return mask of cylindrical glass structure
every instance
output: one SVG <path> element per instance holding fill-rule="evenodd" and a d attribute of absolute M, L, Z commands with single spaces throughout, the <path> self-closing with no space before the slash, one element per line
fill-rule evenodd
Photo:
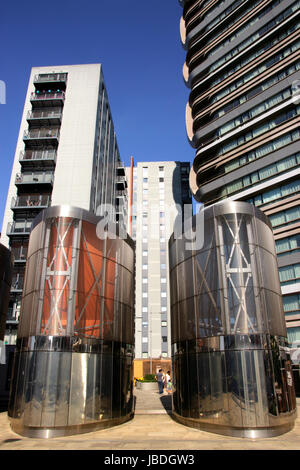
<path fill-rule="evenodd" d="M 11 251 L 0 243 L 0 341 L 4 340 L 6 321 L 8 309 L 10 291 L 12 279 L 12 275 L 13 265 Z"/>
<path fill-rule="evenodd" d="M 109 224 L 109 231 L 105 231 L 102 218 L 81 209 L 58 205 L 41 212 L 34 222 L 30 237 L 18 335 L 9 406 L 9 414 L 13 430 L 28 437 L 48 437 L 86 432 L 121 423 L 133 417 L 134 304 L 134 242 L 129 238 L 121 237 L 115 224 Z"/>
<path fill-rule="evenodd" d="M 296 415 L 296 403 L 291 364 L 286 341 L 286 329 L 283 310 L 274 241 L 271 226 L 266 216 L 250 203 L 227 201 L 204 209 L 192 219 L 191 227 L 196 234 L 195 240 L 191 242 L 192 230 L 186 230 L 180 239 L 173 234 L 169 242 L 173 378 L 174 382 L 173 407 L 174 417 L 184 424 L 217 433 L 243 437 L 261 437 L 278 435 L 292 429 Z"/>

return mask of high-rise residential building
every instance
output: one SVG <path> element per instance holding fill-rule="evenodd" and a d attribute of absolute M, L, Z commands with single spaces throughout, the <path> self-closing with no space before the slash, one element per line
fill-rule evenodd
<path fill-rule="evenodd" d="M 259 1 L 197 0 L 182 0 L 183 12 L 180 27 L 182 43 L 187 52 L 183 73 L 185 82 L 191 90 L 186 110 L 186 124 L 188 137 L 192 146 L 197 149 L 190 176 L 190 186 L 195 198 L 207 206 L 225 199 L 251 202 L 269 216 L 274 232 L 289 344 L 300 343 L 300 167 L 299 126 L 300 104 L 299 94 L 300 66 L 299 51 L 300 1 L 290 0 Z"/>
<path fill-rule="evenodd" d="M 125 168 L 121 162 L 103 75 L 101 64 L 36 67 L 32 68 L 27 91 L 10 181 L 3 223 L 1 242 L 12 250 L 15 260 L 5 339 L 7 343 L 14 343 L 19 315 L 27 253 L 29 234 L 33 220 L 40 211 L 50 206 L 63 205 L 70 205 L 103 215 L 106 208 L 113 220 L 125 225 L 128 218 L 124 216 L 126 193 Z M 120 190 L 122 194 L 121 200 L 119 194 Z"/>
<path fill-rule="evenodd" d="M 170 325 L 169 278 L 168 240 L 174 229 L 174 222 L 184 209 L 184 205 L 192 204 L 189 182 L 190 163 L 170 161 L 139 162 L 134 167 L 132 158 L 132 167 L 126 167 L 127 180 L 129 184 L 129 199 L 133 202 L 128 211 L 129 215 L 129 232 L 136 243 L 136 309 L 135 352 L 136 359 L 165 359 L 171 357 Z"/>

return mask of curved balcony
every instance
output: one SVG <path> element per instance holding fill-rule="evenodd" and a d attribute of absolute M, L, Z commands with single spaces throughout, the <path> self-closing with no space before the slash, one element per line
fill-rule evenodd
<path fill-rule="evenodd" d="M 22 167 L 22 168 L 37 167 L 35 166 L 42 167 L 51 167 L 55 166 L 56 162 L 56 158 L 57 154 L 55 149 L 50 149 L 48 150 L 28 150 L 21 152 L 19 157 L 19 161 Z"/>
<path fill-rule="evenodd" d="M 37 110 L 29 111 L 27 114 L 27 122 L 30 124 L 39 125 L 43 126 L 44 125 L 50 125 L 48 126 L 57 125 L 61 125 L 62 111 L 60 108 L 58 109 L 53 108 L 55 109 L 43 110 Z"/>
<path fill-rule="evenodd" d="M 46 145 L 58 145 L 59 139 L 59 135 L 60 133 L 58 128 L 50 129 L 45 128 L 47 129 L 36 129 L 25 131 L 24 130 L 23 141 L 26 143 L 28 143 L 33 146 L 40 146 L 41 144 Z"/>
<path fill-rule="evenodd" d="M 32 91 L 30 100 L 33 107 L 33 108 L 37 107 L 41 107 L 46 106 L 44 107 L 53 106 L 63 106 L 65 98 L 65 94 L 63 91 L 55 92 L 45 92 L 41 91 L 43 92 L 33 92 Z"/>

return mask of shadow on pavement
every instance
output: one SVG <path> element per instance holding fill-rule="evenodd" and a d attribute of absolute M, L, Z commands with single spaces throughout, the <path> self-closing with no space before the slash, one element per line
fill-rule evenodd
<path fill-rule="evenodd" d="M 160 397 L 161 402 L 167 413 L 171 415 L 172 413 L 172 396 L 170 395 L 164 395 Z"/>

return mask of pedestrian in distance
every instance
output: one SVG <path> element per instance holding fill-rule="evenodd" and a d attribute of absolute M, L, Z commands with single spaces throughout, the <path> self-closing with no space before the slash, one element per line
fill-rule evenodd
<path fill-rule="evenodd" d="M 162 369 L 159 369 L 159 371 L 156 376 L 156 377 L 158 384 L 159 394 L 163 394 L 164 385 Z"/>

